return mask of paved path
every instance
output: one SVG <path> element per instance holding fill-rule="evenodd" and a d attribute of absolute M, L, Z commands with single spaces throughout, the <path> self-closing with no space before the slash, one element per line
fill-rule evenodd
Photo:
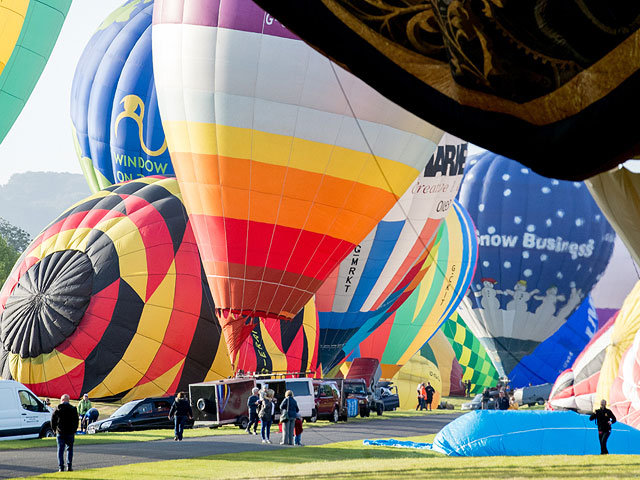
<path fill-rule="evenodd" d="M 292 448 L 279 446 L 280 434 L 273 434 L 272 445 L 262 444 L 259 436 L 239 435 L 223 435 L 193 438 L 185 438 L 180 444 L 170 440 L 99 445 L 83 445 L 79 442 L 74 449 L 74 469 L 78 470 L 155 461 L 191 458 L 219 454 L 269 449 Z M 403 437 L 425 435 L 438 432 L 443 426 L 459 416 L 459 414 L 424 414 L 419 416 L 406 418 L 374 419 L 364 422 L 356 422 L 320 427 L 305 428 L 302 438 L 305 445 L 320 445 L 337 442 L 364 439 Z M 57 471 L 57 464 L 55 447 L 18 450 L 0 451 L 0 479 L 28 476 Z"/>

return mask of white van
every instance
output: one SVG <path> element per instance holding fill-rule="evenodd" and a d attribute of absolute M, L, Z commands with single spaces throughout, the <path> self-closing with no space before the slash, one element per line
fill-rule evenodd
<path fill-rule="evenodd" d="M 18 382 L 10 380 L 0 380 L 0 440 L 46 437 L 54 436 L 50 423 L 52 410 L 41 401 L 26 387 Z"/>
<path fill-rule="evenodd" d="M 290 378 L 286 379 L 256 379 L 257 387 L 261 389 L 266 384 L 268 389 L 273 389 L 275 393 L 275 397 L 279 406 L 284 399 L 286 390 L 291 390 L 298 405 L 300 415 L 307 421 L 315 422 L 317 419 L 317 414 L 315 406 L 315 400 L 313 384 L 313 379 L 309 378 Z"/>

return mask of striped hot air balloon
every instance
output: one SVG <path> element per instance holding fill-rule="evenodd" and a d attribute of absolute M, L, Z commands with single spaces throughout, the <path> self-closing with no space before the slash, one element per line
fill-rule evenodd
<path fill-rule="evenodd" d="M 436 245 L 438 230 L 445 218 L 459 189 L 468 144 L 446 133 L 423 172 L 385 217 L 332 273 L 315 295 L 320 321 L 320 361 L 325 371 L 332 369 L 344 356 L 343 347 L 359 330 L 372 331 L 394 312 L 410 294 L 426 273 L 422 267 Z M 454 162 L 458 168 L 449 168 L 444 176 L 436 166 L 448 161 Z"/>
<path fill-rule="evenodd" d="M 318 318 L 314 302 L 310 301 L 290 322 L 281 322 L 275 319 L 261 318 L 239 349 L 238 358 L 234 363 L 237 369 L 246 372 L 255 372 L 261 374 L 276 372 L 315 372 L 317 364 L 318 344 Z"/>
<path fill-rule="evenodd" d="M 390 378 L 426 343 L 446 319 L 454 312 L 467 290 L 474 273 L 477 251 L 477 243 L 473 225 L 464 208 L 455 201 L 439 233 L 437 253 L 424 264 L 427 271 L 422 280 L 404 303 L 380 326 L 372 332 L 358 332 L 344 348 L 351 353 L 350 359 L 360 357 L 372 357 L 379 358 L 384 378 Z M 351 346 L 351 341 L 358 342 Z"/>
<path fill-rule="evenodd" d="M 72 84 L 71 101 L 71 117 L 77 154 L 87 183 L 94 192 L 111 184 L 151 175 L 170 176 L 174 174 L 158 109 L 152 62 L 151 31 L 153 1 L 129 0 L 111 14 L 99 27 L 87 44 L 78 62 Z"/>
<path fill-rule="evenodd" d="M 71 4 L 71 0 L 7 0 L 0 3 L 0 143 L 2 142 L 30 96 L 46 64 L 55 44 Z"/>
<path fill-rule="evenodd" d="M 193 227 L 232 359 L 255 323 L 246 319 L 259 316 L 289 321 L 305 306 L 335 267 L 352 251 L 387 213 L 423 169 L 444 133 L 401 109 L 311 48 L 249 0 L 156 0 L 153 10 L 153 63 L 160 110 L 172 161 Z M 445 162 L 437 167 L 443 169 L 450 165 Z"/>
<path fill-rule="evenodd" d="M 3 377 L 18 380 L 41 396 L 59 396 L 67 392 L 75 399 L 87 392 L 93 398 L 122 398 L 126 400 L 173 393 L 193 382 L 226 377 L 231 374 L 230 363 L 200 261 L 196 244 L 175 179 L 149 178 L 112 186 L 85 199 L 68 209 L 55 220 L 32 242 L 14 268 L 0 293 L 0 365 Z"/>

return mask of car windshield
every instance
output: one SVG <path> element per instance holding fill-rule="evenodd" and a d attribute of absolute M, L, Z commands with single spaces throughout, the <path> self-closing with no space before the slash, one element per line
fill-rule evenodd
<path fill-rule="evenodd" d="M 474 398 L 472 402 L 481 402 L 482 398 L 482 394 L 477 394 Z"/>
<path fill-rule="evenodd" d="M 365 388 L 363 384 L 349 384 L 345 383 L 344 386 L 344 392 L 347 394 L 366 394 L 366 392 Z"/>
<path fill-rule="evenodd" d="M 114 412 L 111 416 L 112 417 L 119 417 L 128 415 L 139 403 L 139 400 L 135 401 L 132 401 L 127 403 L 123 405 Z"/>

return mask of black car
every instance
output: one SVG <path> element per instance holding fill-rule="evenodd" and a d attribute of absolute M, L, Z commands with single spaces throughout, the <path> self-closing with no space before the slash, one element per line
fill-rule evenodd
<path fill-rule="evenodd" d="M 169 412 L 174 400 L 174 396 L 166 397 L 154 397 L 131 401 L 123 405 L 114 412 L 109 418 L 92 423 L 88 427 L 86 432 L 91 433 L 140 430 L 151 429 L 168 429 L 174 427 L 174 422 L 168 418 Z M 184 428 L 189 428 L 193 426 L 193 420 L 188 420 Z"/>

